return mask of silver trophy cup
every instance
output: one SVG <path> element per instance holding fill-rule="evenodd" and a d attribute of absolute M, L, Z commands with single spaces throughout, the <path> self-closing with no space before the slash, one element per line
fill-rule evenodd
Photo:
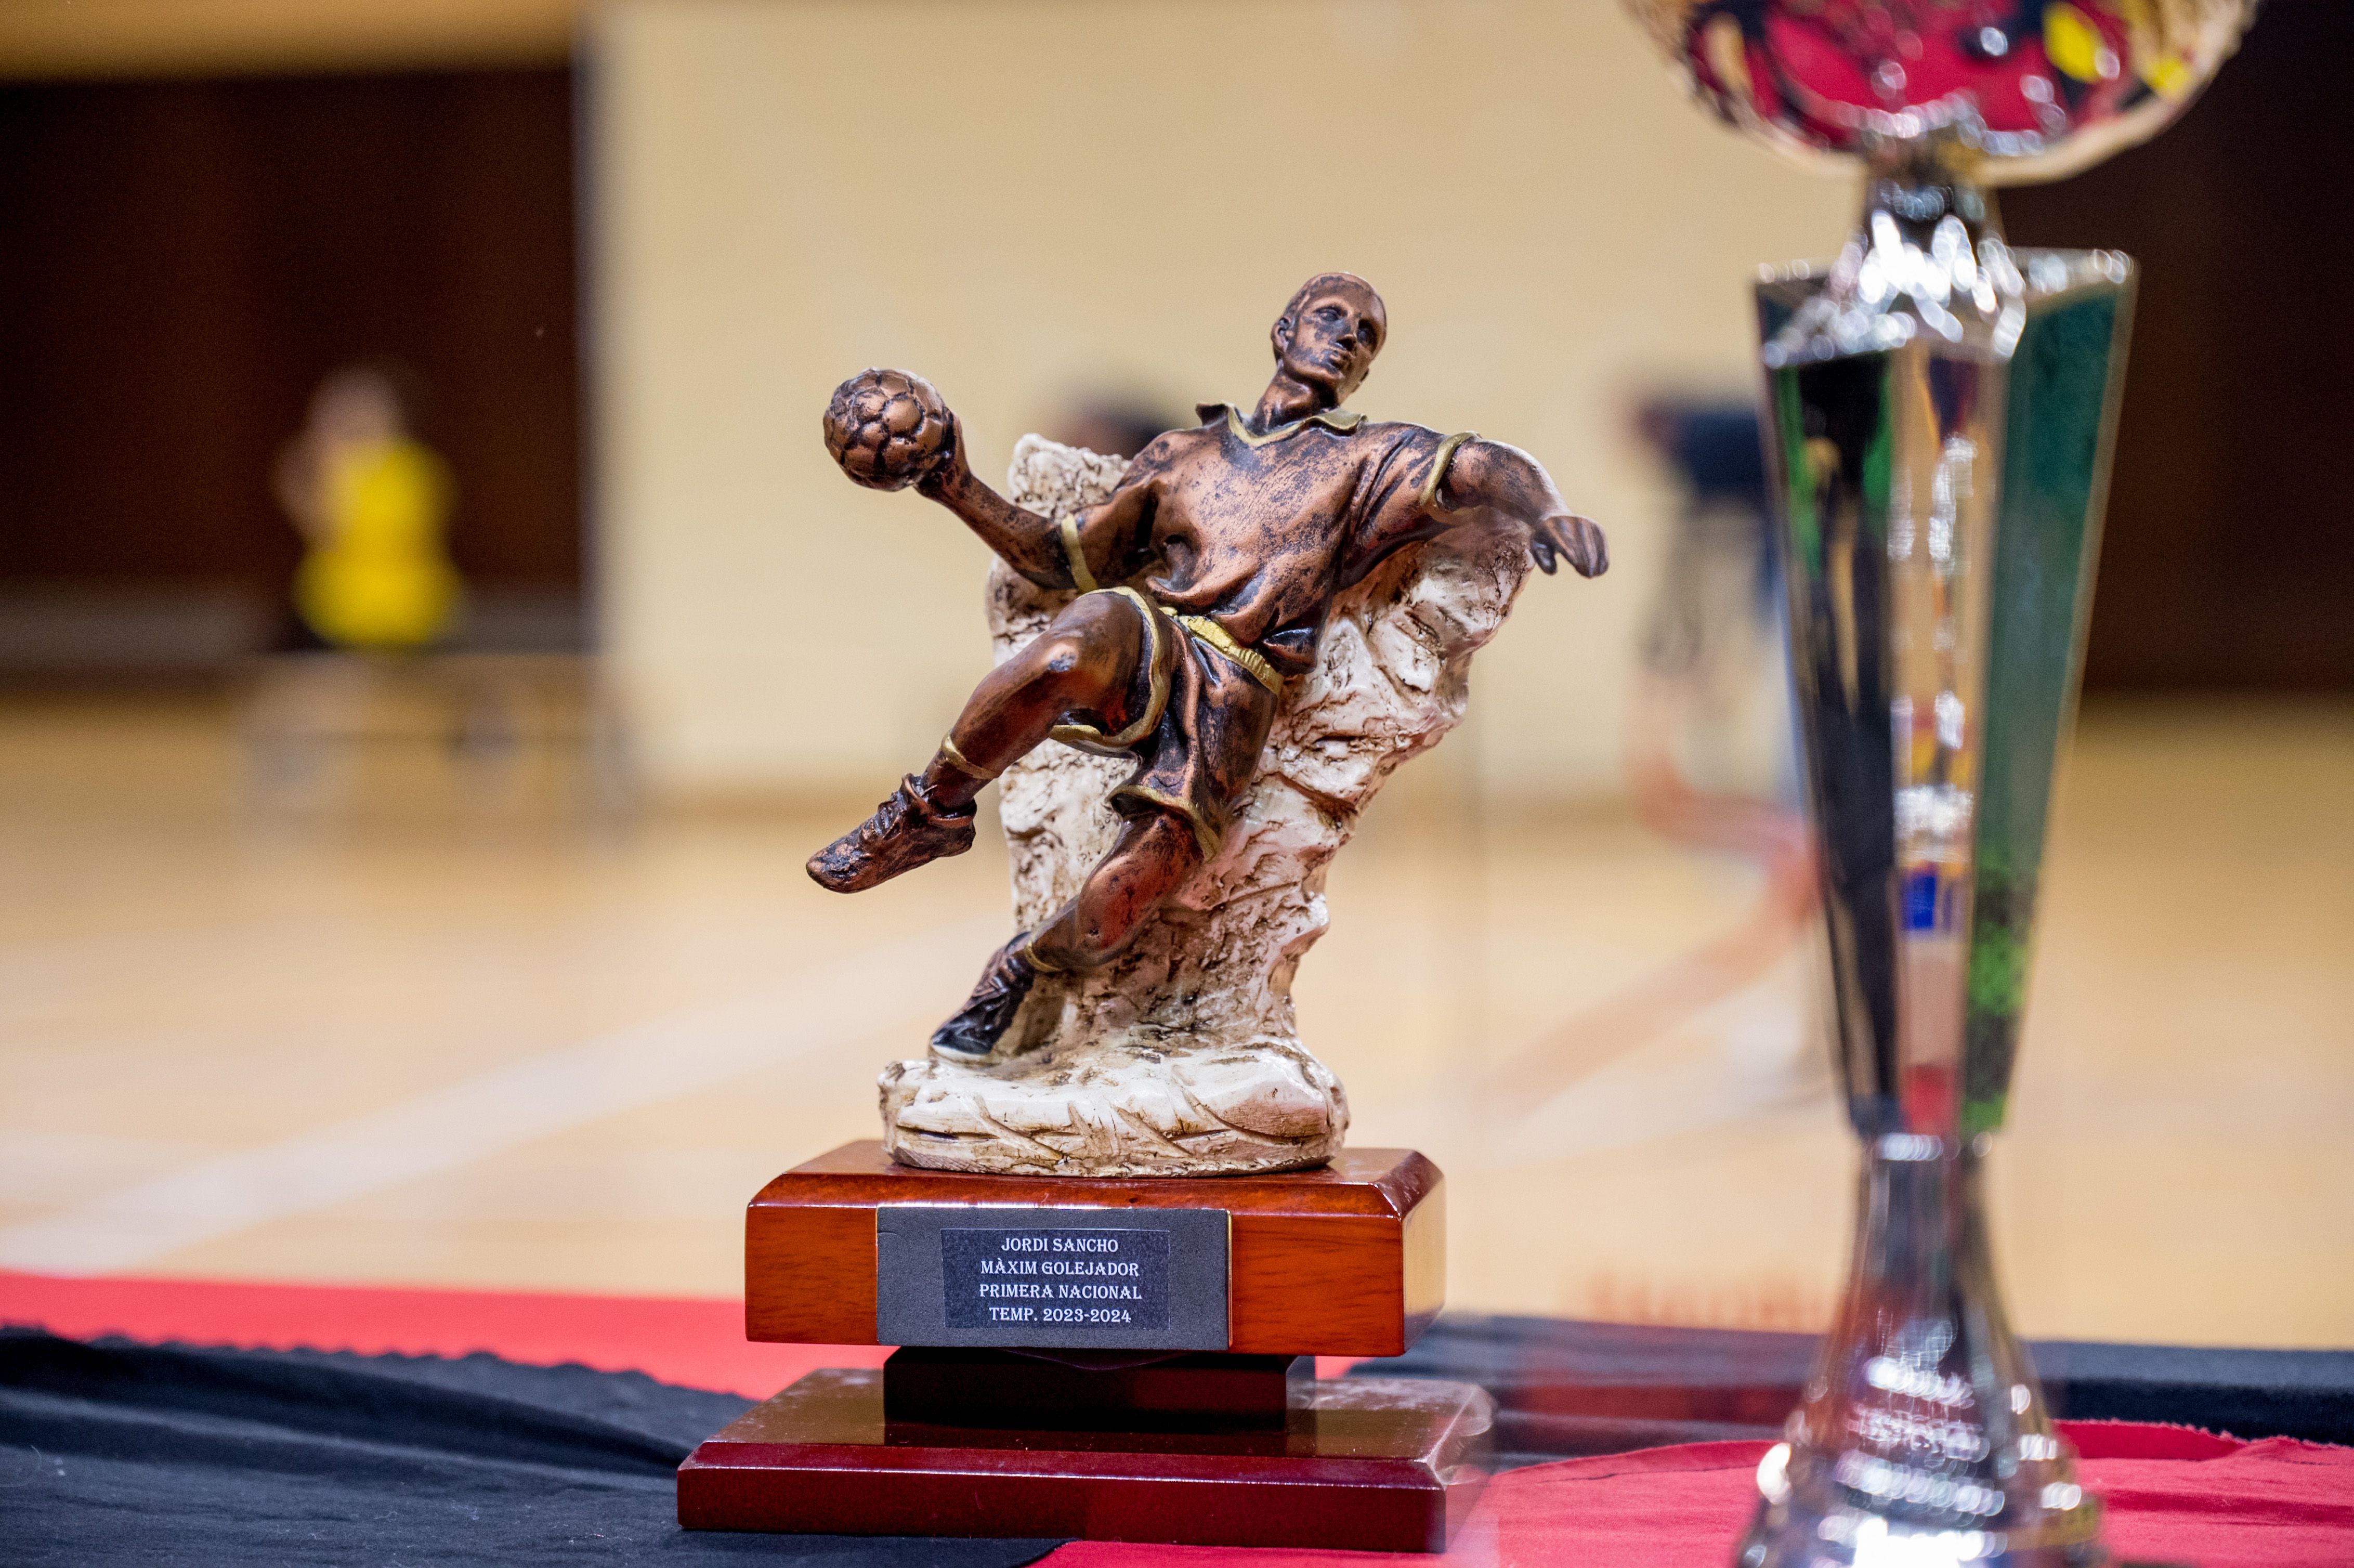
<path fill-rule="evenodd" d="M 2005 245 L 1986 185 L 2069 172 L 2153 132 L 2179 111 L 2236 44 L 2251 7 L 2242 0 L 1637 0 L 1636 8 L 1709 104 L 1734 123 L 1799 156 L 1861 161 L 1866 186 L 1861 224 L 1829 266 L 1779 270 L 1757 286 L 1768 439 L 1788 591 L 1793 688 L 1808 769 L 1827 930 L 1839 1075 L 1863 1155 L 1850 1281 L 1798 1407 L 1758 1472 L 1758 1511 L 1736 1559 L 1743 1567 L 2103 1563 L 2097 1501 L 2084 1491 L 1995 1286 L 1988 1242 L 1981 1166 L 2006 1107 L 2027 976 L 2052 782 L 2076 693 L 2135 281 L 2131 261 L 2113 252 L 2020 251 Z"/>

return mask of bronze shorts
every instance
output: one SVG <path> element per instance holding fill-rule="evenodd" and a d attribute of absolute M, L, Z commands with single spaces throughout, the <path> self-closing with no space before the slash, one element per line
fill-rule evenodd
<path fill-rule="evenodd" d="M 1139 614 L 1144 701 L 1127 725 L 1112 735 L 1085 724 L 1064 724 L 1052 730 L 1053 738 L 1097 755 L 1130 755 L 1140 759 L 1138 768 L 1111 796 L 1112 810 L 1128 818 L 1158 809 L 1176 811 L 1189 821 L 1205 859 L 1215 854 L 1232 823 L 1233 813 L 1253 778 L 1277 709 L 1281 683 L 1263 658 L 1237 646 L 1214 623 L 1194 616 L 1181 618 L 1131 588 L 1096 590 L 1129 599 Z"/>

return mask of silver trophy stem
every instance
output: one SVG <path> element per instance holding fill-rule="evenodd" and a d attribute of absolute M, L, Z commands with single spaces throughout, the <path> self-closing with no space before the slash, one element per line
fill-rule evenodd
<path fill-rule="evenodd" d="M 1991 1271 L 1977 1149 L 1953 1150 L 1937 1139 L 1892 1133 L 1868 1152 L 1861 1183 L 1854 1267 L 1845 1301 L 1787 1433 L 1760 1469 L 1761 1508 L 1738 1559 L 1742 1568 L 1826 1564 L 2100 1564 L 2107 1561 L 2097 1542 L 2098 1505 L 2074 1483 L 2071 1450 L 2056 1435 L 2031 1365 L 2008 1324 Z"/>
<path fill-rule="evenodd" d="M 1885 170 L 1869 184 L 1863 225 L 1827 273 L 1798 268 L 1759 287 L 1762 340 L 1790 608 L 1793 680 L 1812 794 L 1842 1086 L 1865 1155 L 1852 1275 L 1845 1302 L 1788 1436 L 1760 1471 L 1761 1509 L 1738 1560 L 1744 1566 L 1894 1563 L 2101 1564 L 2096 1505 L 2078 1489 L 2031 1369 L 2009 1328 L 1989 1266 L 1979 1168 L 2008 1094 L 2052 771 L 2073 708 L 2131 292 L 2130 263 L 2105 253 L 2010 252 L 1986 197 L 1933 164 Z"/>

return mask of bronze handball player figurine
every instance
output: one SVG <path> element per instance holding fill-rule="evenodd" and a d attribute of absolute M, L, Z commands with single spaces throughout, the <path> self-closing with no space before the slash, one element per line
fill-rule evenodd
<path fill-rule="evenodd" d="M 853 480 L 880 490 L 913 486 L 954 513 L 1019 575 L 1045 588 L 1080 591 L 1041 634 L 981 680 L 934 757 L 859 826 L 810 860 L 811 878 L 836 892 L 858 892 L 973 844 L 978 792 L 1012 764 L 1048 739 L 1136 763 L 1109 802 L 1123 822 L 1116 842 L 1066 906 L 993 955 L 967 1004 L 932 1036 L 935 1052 L 970 1061 L 990 1054 L 1040 973 L 1095 970 L 1116 959 L 1168 898 L 1216 853 L 1256 769 L 1288 679 L 1310 671 L 1332 599 L 1402 547 L 1463 527 L 1518 530 L 1538 567 L 1551 574 L 1560 559 L 1588 578 L 1606 569 L 1606 540 L 1596 524 L 1570 513 L 1541 465 L 1513 446 L 1407 423 L 1370 421 L 1341 406 L 1363 383 L 1388 333 L 1383 300 L 1362 278 L 1334 271 L 1310 279 L 1286 306 L 1270 332 L 1278 368 L 1255 408 L 1203 404 L 1199 427 L 1164 433 L 1142 451 L 1108 501 L 1060 523 L 1009 503 L 971 472 L 957 421 L 926 381 L 900 371 L 868 371 L 840 387 L 824 418 L 828 447 Z"/>

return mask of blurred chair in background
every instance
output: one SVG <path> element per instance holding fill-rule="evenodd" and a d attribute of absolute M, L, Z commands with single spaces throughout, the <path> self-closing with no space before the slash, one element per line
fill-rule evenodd
<path fill-rule="evenodd" d="M 1692 980 L 1682 994 L 1695 1011 L 1764 976 L 1806 936 L 1818 903 L 1798 789 L 1784 658 L 1787 626 L 1757 409 L 1751 401 L 1657 397 L 1637 407 L 1634 428 L 1682 488 L 1667 563 L 1640 643 L 1637 696 L 1628 712 L 1628 766 L 1634 803 L 1645 823 L 1678 845 L 1750 858 L 1764 874 L 1765 886 L 1739 923 L 1671 968 Z M 1808 1092 L 1821 1082 L 1819 1054 L 1795 1063 L 1794 1092 Z"/>
<path fill-rule="evenodd" d="M 1666 567 L 1641 635 L 1639 668 L 1644 697 L 1634 709 L 1631 746 L 1638 786 L 1661 768 L 1675 770 L 1678 751 L 1688 758 L 1681 768 L 1704 786 L 1723 787 L 1748 774 L 1755 789 L 1756 752 L 1770 758 L 1774 795 L 1786 805 L 1796 805 L 1787 726 L 1779 726 L 1761 747 L 1753 711 L 1773 704 L 1760 673 L 1780 670 L 1783 616 L 1757 413 L 1750 402 L 1657 396 L 1639 403 L 1632 421 L 1639 439 L 1679 483 L 1682 502 L 1673 514 Z M 1751 758 L 1730 754 L 1745 745 Z"/>
<path fill-rule="evenodd" d="M 569 654 L 408 651 L 394 657 L 376 650 L 288 652 L 254 662 L 242 712 L 248 806 L 265 824 L 362 826 L 401 822 L 472 821 L 506 829 L 554 829 L 626 817 L 633 806 L 623 732 L 594 661 Z"/>

